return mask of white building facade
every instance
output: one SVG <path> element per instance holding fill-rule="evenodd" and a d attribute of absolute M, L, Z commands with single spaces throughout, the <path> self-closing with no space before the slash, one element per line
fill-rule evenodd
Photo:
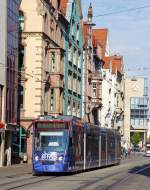
<path fill-rule="evenodd" d="M 142 149 L 144 149 L 145 143 L 148 137 L 149 132 L 150 134 L 149 123 L 149 104 L 150 98 L 149 100 L 148 85 L 148 79 L 144 78 L 126 78 L 125 83 L 125 126 L 124 130 L 125 136 L 124 142 L 128 148 L 132 146 L 131 140 L 131 136 L 135 133 L 139 132 L 141 136 L 141 140 L 139 144 Z"/>

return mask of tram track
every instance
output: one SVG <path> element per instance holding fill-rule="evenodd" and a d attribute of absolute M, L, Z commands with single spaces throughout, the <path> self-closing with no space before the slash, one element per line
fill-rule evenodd
<path fill-rule="evenodd" d="M 43 176 L 41 176 L 45 178 L 44 179 L 40 177 L 40 180 L 39 177 L 33 176 L 28 176 L 28 178 L 23 178 L 19 179 L 4 183 L 0 183 L 0 190 L 10 190 L 22 188 L 28 186 L 33 185 L 37 183 L 44 182 L 50 180 L 56 179 L 56 178 L 60 176 L 51 176 L 47 177 Z M 91 184 L 91 180 L 89 183 L 85 183 L 87 184 L 83 187 L 85 188 L 92 184 L 96 183 L 97 181 L 101 181 L 107 178 L 111 177 L 116 174 L 118 174 L 118 172 L 117 172 L 114 174 L 115 173 L 101 177 L 98 177 L 96 181 L 95 179 Z M 82 190 L 84 188 L 82 187 L 80 188 L 76 189 L 78 190 Z M 16 184 L 17 183 L 19 184 Z"/>
<path fill-rule="evenodd" d="M 150 164 L 146 166 L 145 167 L 134 172 L 128 173 L 126 173 L 131 171 L 129 170 L 130 171 L 125 171 L 109 174 L 111 175 L 107 175 L 103 177 L 93 181 L 90 181 L 84 185 L 74 190 L 114 190 L 118 185 L 122 185 L 124 183 L 128 181 L 128 179 L 133 178 L 136 174 L 140 174 L 140 172 L 142 172 L 150 168 Z"/>
<path fill-rule="evenodd" d="M 150 169 L 150 163 L 149 165 L 141 169 L 136 171 L 136 172 L 131 173 L 125 176 L 127 177 L 123 178 L 122 178 L 111 185 L 104 189 L 105 190 L 111 190 L 117 186 L 122 184 L 126 182 L 128 182 L 126 181 L 130 178 L 132 178 L 137 174 L 139 174 L 144 171 L 148 169 L 149 167 Z"/>
<path fill-rule="evenodd" d="M 35 177 L 31 176 L 30 176 L 27 178 L 23 178 L 16 180 L 15 180 L 8 182 L 4 183 L 0 183 L 0 190 L 11 190 L 16 189 L 27 186 L 42 182 L 49 180 L 51 180 L 57 177 L 58 176 L 51 176 L 47 177 L 43 176 L 44 178 L 45 179 L 41 178 L 39 180 L 39 177 L 33 176 Z"/>
<path fill-rule="evenodd" d="M 133 167 L 128 166 L 128 163 L 125 163 L 119 166 L 116 166 L 116 169 L 114 170 L 113 171 L 114 167 L 109 167 L 100 174 L 102 175 L 97 175 L 99 174 L 98 170 L 94 170 L 97 171 L 93 177 L 87 181 L 88 180 L 84 180 L 84 178 L 88 178 L 88 173 L 87 171 L 87 176 L 84 177 L 84 171 L 83 174 L 83 179 L 82 176 L 80 181 L 84 183 L 79 185 L 81 186 L 74 189 L 77 190 L 111 190 L 122 183 L 126 181 L 135 174 L 137 174 L 147 169 L 148 168 L 150 168 L 150 164 L 144 165 L 147 167 L 141 167 L 148 162 L 146 160 L 141 163 L 140 166 L 142 169 L 138 169 L 131 171 L 129 171 L 133 169 Z M 52 182 L 61 181 L 67 181 L 69 182 L 70 180 L 75 181 L 71 179 L 70 178 L 70 177 L 74 179 L 74 175 L 69 176 L 69 178 L 63 175 L 64 178 L 60 178 L 63 176 L 37 176 L 32 176 L 30 171 L 30 173 L 28 173 L 9 175 L 5 176 L 5 180 L 9 180 L 11 181 L 3 182 L 5 181 L 1 178 L 2 179 L 0 185 L 0 190 L 15 190 L 24 188 L 26 189 L 30 188 L 36 184 L 43 182 L 43 184 L 48 182 L 49 183 L 48 181 Z M 134 160 L 134 166 L 135 168 L 139 166 L 137 161 Z M 77 173 L 77 177 L 81 176 Z M 132 165 L 132 162 L 129 164 Z"/>

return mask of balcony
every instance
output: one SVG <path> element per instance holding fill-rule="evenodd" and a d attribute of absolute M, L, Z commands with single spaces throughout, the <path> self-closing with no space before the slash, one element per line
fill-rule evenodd
<path fill-rule="evenodd" d="M 103 80 L 102 75 L 99 71 L 96 71 L 91 73 L 90 72 L 89 77 L 92 78 L 94 80 L 102 81 Z"/>
<path fill-rule="evenodd" d="M 52 72 L 51 70 L 50 73 L 52 75 L 63 75 L 64 77 L 64 63 L 62 62 L 59 63 L 61 64 L 55 64 L 58 65 L 56 69 L 54 69 L 56 70 Z"/>
<path fill-rule="evenodd" d="M 64 82 L 62 80 L 59 80 L 51 82 L 51 87 L 56 88 L 64 88 Z"/>

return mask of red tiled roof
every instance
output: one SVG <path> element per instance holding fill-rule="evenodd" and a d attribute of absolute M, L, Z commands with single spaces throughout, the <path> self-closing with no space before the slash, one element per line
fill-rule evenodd
<path fill-rule="evenodd" d="M 122 63 L 123 59 L 122 56 L 121 56 L 113 55 L 115 56 L 105 57 L 104 58 L 104 63 L 105 61 L 103 68 L 105 69 L 109 69 L 110 67 L 110 62 L 111 60 L 112 68 L 112 73 L 115 74 L 118 70 L 121 74 L 123 71 L 123 61 Z"/>
<path fill-rule="evenodd" d="M 102 48 L 102 53 L 103 57 L 104 57 L 106 49 L 107 38 L 108 30 L 109 29 L 93 29 L 93 46 L 96 47 L 97 47 L 98 42 L 101 46 Z"/>
<path fill-rule="evenodd" d="M 60 5 L 60 9 L 62 12 L 62 14 L 63 12 L 65 16 L 66 15 L 67 7 L 68 0 L 61 0 Z"/>
<path fill-rule="evenodd" d="M 83 41 L 84 43 L 82 44 L 85 44 L 87 40 L 88 28 L 87 22 L 83 22 L 83 31 L 82 29 L 83 33 Z"/>

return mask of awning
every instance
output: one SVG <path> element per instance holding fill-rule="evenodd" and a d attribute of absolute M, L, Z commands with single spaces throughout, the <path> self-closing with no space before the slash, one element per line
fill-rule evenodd
<path fill-rule="evenodd" d="M 0 122 L 0 129 L 4 128 L 5 127 L 4 123 Z"/>

